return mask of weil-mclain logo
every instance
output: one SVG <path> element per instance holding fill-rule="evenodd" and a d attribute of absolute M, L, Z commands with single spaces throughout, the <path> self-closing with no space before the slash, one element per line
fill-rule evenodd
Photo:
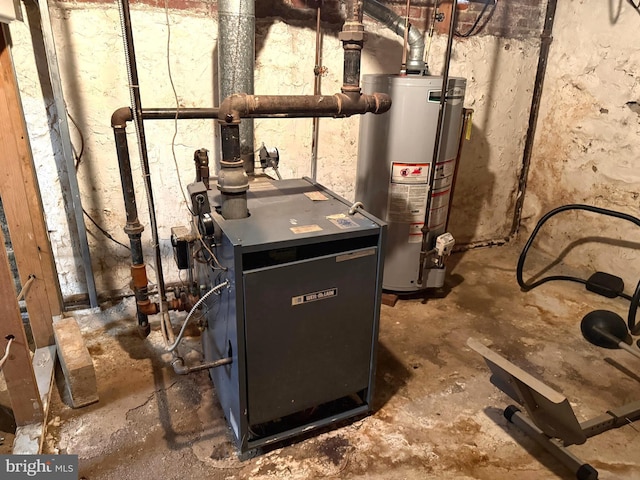
<path fill-rule="evenodd" d="M 57 480 L 78 480 L 78 455 L 0 455 L 0 478 L 8 480 L 30 479 Z"/>

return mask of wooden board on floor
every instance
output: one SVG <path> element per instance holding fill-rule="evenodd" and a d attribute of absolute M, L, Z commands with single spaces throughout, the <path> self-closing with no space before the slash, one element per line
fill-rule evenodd
<path fill-rule="evenodd" d="M 38 390 L 43 408 L 43 420 L 29 425 L 17 427 L 12 452 L 14 454 L 25 454 L 33 455 L 42 453 L 42 448 L 46 432 L 47 421 L 51 392 L 54 384 L 53 381 L 57 349 L 54 345 L 37 349 L 34 355 L 32 364 L 34 374 L 36 378 Z"/>
<path fill-rule="evenodd" d="M 52 317 L 61 313 L 62 305 L 56 270 L 43 213 L 42 205 L 16 80 L 11 57 L 8 27 L 0 24 L 0 126 L 0 152 L 0 196 L 5 212 L 20 277 L 23 285 L 32 274 L 35 278 L 25 296 L 32 331 L 37 348 L 55 344 L 52 325 Z"/>
<path fill-rule="evenodd" d="M 398 301 L 399 297 L 397 294 L 385 293 L 383 291 L 382 296 L 381 303 L 388 306 L 394 307 Z"/>

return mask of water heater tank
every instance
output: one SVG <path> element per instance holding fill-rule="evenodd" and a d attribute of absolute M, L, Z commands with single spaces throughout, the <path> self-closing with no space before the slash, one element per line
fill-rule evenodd
<path fill-rule="evenodd" d="M 360 130 L 356 190 L 356 200 L 363 202 L 367 210 L 389 223 L 383 281 L 383 288 L 390 291 L 407 292 L 440 287 L 444 284 L 445 268 L 435 264 L 432 257 L 428 257 L 424 268 L 423 275 L 419 275 L 423 230 L 428 195 L 432 196 L 429 218 L 428 249 L 432 249 L 437 237 L 445 232 L 463 120 L 463 107 L 466 79 L 452 77 L 448 79 L 443 129 L 433 185 L 429 184 L 429 173 L 432 166 L 443 78 L 434 76 L 404 76 L 383 74 L 379 75 L 364 75 L 362 83 L 364 93 L 383 92 L 389 93 L 393 103 L 389 112 L 381 115 L 364 115 L 360 121 Z"/>

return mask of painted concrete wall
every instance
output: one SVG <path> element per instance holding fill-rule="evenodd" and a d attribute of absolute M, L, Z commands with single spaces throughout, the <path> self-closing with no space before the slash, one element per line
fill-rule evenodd
<path fill-rule="evenodd" d="M 640 122 L 638 104 L 640 100 L 640 52 L 635 41 L 640 24 L 640 15 L 626 2 L 594 2 L 587 8 L 585 2 L 573 0 L 559 2 L 535 143 L 525 202 L 522 236 L 528 235 L 538 218 L 552 208 L 568 203 L 584 203 L 640 216 Z M 539 247 L 557 254 L 568 248 L 564 262 L 584 268 L 585 278 L 597 269 L 623 276 L 628 290 L 632 290 L 640 276 L 640 229 L 630 223 L 588 213 L 565 213 L 541 232 Z"/>
<path fill-rule="evenodd" d="M 509 236 L 539 44 L 536 38 L 509 39 L 487 35 L 456 42 L 450 74 L 468 78 L 467 106 L 475 110 L 473 138 L 464 146 L 450 229 L 461 243 L 484 242 Z M 67 104 L 83 133 L 86 148 L 78 171 L 84 208 L 118 240 L 128 243 L 123 231 L 124 211 L 109 119 L 114 109 L 130 104 L 117 9 L 106 4 L 58 4 L 52 12 Z M 42 97 L 34 75 L 34 62 L 26 25 L 15 24 L 11 26 L 15 42 L 14 54 L 38 167 L 64 296 L 83 292 L 81 271 L 77 268 L 78 257 L 71 246 L 53 155 L 57 147 L 48 137 Z M 313 90 L 315 34 L 312 26 L 276 18 L 259 20 L 257 30 L 256 94 L 310 94 Z M 216 81 L 216 17 L 210 13 L 171 10 L 171 67 L 180 106 L 213 106 Z M 147 123 L 147 136 L 162 248 L 166 258 L 165 273 L 167 281 L 179 280 L 170 255 L 170 228 L 188 221 L 172 155 L 173 121 Z M 132 13 L 143 104 L 147 107 L 176 105 L 167 75 L 166 22 L 164 9 L 136 5 Z M 318 180 L 348 199 L 353 198 L 359 119 L 321 119 Z M 256 122 L 256 147 L 262 143 L 279 147 L 283 177 L 308 176 L 311 151 L 311 119 L 293 120 L 264 120 Z M 127 251 L 106 239 L 88 222 L 91 252 L 99 292 L 126 288 L 129 281 Z M 216 128 L 211 121 L 179 121 L 174 150 L 183 186 L 193 179 L 192 159 L 194 150 L 205 146 L 216 156 Z M 370 34 L 363 58 L 363 73 L 397 72 L 400 67 L 402 40 L 367 20 Z M 322 93 L 331 94 L 339 91 L 342 75 L 342 50 L 336 34 L 341 25 L 328 26 L 323 45 L 323 64 L 328 68 L 322 84 Z M 429 58 L 434 75 L 441 72 L 446 37 L 435 37 Z M 134 159 L 134 174 L 138 181 L 140 215 L 146 225 L 145 199 L 139 178 L 134 130 L 130 128 L 129 140 Z M 147 230 L 144 237 L 151 264 L 150 237 Z M 81 140 L 73 128 L 76 146 Z"/>

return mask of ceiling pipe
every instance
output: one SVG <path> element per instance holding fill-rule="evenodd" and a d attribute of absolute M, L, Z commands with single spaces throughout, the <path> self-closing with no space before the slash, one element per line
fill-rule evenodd
<path fill-rule="evenodd" d="M 233 93 L 242 92 L 253 94 L 254 90 L 255 49 L 255 0 L 218 0 L 218 64 L 219 94 L 218 105 L 224 99 Z M 245 170 L 249 175 L 254 173 L 254 126 L 252 120 L 246 120 L 240 127 L 240 156 Z"/>
<path fill-rule="evenodd" d="M 404 37 L 407 23 L 406 19 L 376 0 L 365 0 L 364 5 L 364 13 L 373 19 L 377 21 L 398 35 Z M 408 35 L 408 43 L 409 51 L 406 66 L 406 70 L 408 74 L 429 75 L 428 65 L 424 61 L 424 35 L 421 31 L 408 23 L 409 28 Z"/>

